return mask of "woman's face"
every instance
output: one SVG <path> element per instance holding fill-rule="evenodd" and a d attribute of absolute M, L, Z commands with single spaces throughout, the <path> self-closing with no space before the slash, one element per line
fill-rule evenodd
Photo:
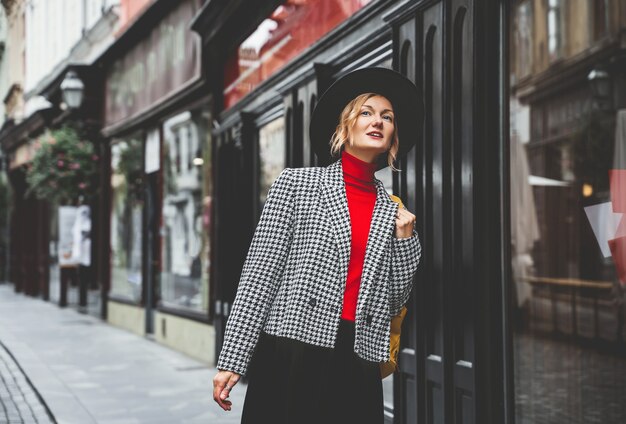
<path fill-rule="evenodd" d="M 374 162 L 377 156 L 388 151 L 391 145 L 395 127 L 394 115 L 391 103 L 385 97 L 379 96 L 374 96 L 367 100 L 360 109 L 358 118 L 351 131 L 351 145 L 346 144 L 345 148 L 349 153 L 369 162 Z"/>

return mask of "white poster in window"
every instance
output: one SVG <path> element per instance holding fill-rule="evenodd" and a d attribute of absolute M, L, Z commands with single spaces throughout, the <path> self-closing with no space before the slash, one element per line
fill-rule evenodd
<path fill-rule="evenodd" d="M 155 129 L 148 132 L 146 140 L 145 155 L 145 173 L 150 173 L 158 171 L 160 167 L 160 138 L 158 129 Z"/>
<path fill-rule="evenodd" d="M 58 257 L 60 266 L 77 266 L 78 262 L 72 255 L 74 242 L 73 233 L 73 229 L 76 218 L 77 207 L 71 206 L 60 206 L 58 216 L 59 234 Z"/>
<path fill-rule="evenodd" d="M 72 231 L 73 237 L 72 260 L 84 266 L 91 266 L 91 227 L 90 208 L 86 205 L 80 205 L 77 209 Z"/>
<path fill-rule="evenodd" d="M 260 171 L 260 185 L 259 190 L 261 206 L 265 203 L 267 194 L 271 185 L 285 167 L 286 146 L 285 133 L 285 118 L 281 117 L 272 121 L 260 128 L 259 133 L 259 149 Z"/>
<path fill-rule="evenodd" d="M 604 257 L 607 258 L 612 256 L 609 244 L 609 240 L 626 235 L 618 232 L 621 220 L 624 214 L 613 212 L 611 201 L 585 207 L 584 209 L 597 241 Z"/>

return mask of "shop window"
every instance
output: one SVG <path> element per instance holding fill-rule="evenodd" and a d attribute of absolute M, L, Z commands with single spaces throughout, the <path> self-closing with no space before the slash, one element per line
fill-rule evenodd
<path fill-rule="evenodd" d="M 608 24 L 608 0 L 591 0 L 592 4 L 593 12 L 592 18 L 593 24 L 593 32 L 594 40 L 598 40 L 602 38 L 607 34 Z"/>
<path fill-rule="evenodd" d="M 368 4 L 372 0 L 287 0 L 275 10 L 257 28 L 233 53 L 227 60 L 225 65 L 224 98 L 225 108 L 229 108 L 260 84 L 346 19 Z"/>
<path fill-rule="evenodd" d="M 259 210 L 263 209 L 269 188 L 286 166 L 285 158 L 286 154 L 285 117 L 279 117 L 262 126 L 259 130 Z"/>
<path fill-rule="evenodd" d="M 517 6 L 517 12 L 515 16 L 515 21 L 514 28 L 515 54 L 517 77 L 522 78 L 526 76 L 531 72 L 532 62 L 532 5 L 530 1 L 525 1 Z"/>
<path fill-rule="evenodd" d="M 553 61 L 561 58 L 563 54 L 563 6 L 561 0 L 548 0 L 547 26 L 548 32 L 548 54 L 550 61 Z"/>
<path fill-rule="evenodd" d="M 141 299 L 142 287 L 142 260 L 143 206 L 143 143 L 140 135 L 115 142 L 111 147 L 111 225 L 110 229 L 111 249 L 111 296 L 137 302 Z"/>
<path fill-rule="evenodd" d="M 167 307 L 207 313 L 209 301 L 208 294 L 210 271 L 209 267 L 211 228 L 211 161 L 207 113 L 198 112 L 184 112 L 165 121 L 163 125 L 163 199 L 161 229 L 160 233 L 161 241 L 160 304 Z"/>
<path fill-rule="evenodd" d="M 626 336 L 626 194 L 626 111 L 600 107 L 602 98 L 593 98 L 593 82 L 586 78 L 589 71 L 617 59 L 609 48 L 594 45 L 592 50 L 581 52 L 588 62 L 584 69 L 563 61 L 559 74 L 548 82 L 540 72 L 530 74 L 534 96 L 520 97 L 528 83 L 521 82 L 510 94 L 510 171 L 511 277 L 508 302 L 511 320 L 515 403 L 515 423 L 625 423 L 626 417 L 626 358 L 624 347 Z M 548 0 L 549 50 L 551 58 L 559 57 L 562 46 L 570 42 L 561 27 L 562 6 L 573 2 Z M 605 2 L 592 1 L 594 7 L 582 8 L 576 12 L 589 14 L 577 17 L 580 22 L 593 21 L 606 13 Z M 542 27 L 537 32 L 528 20 L 526 31 L 533 37 L 541 37 Z M 617 91 L 610 96 L 624 97 Z"/>

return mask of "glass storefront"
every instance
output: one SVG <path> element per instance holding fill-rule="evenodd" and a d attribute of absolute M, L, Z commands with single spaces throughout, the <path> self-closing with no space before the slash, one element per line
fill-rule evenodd
<path fill-rule="evenodd" d="M 286 151 L 286 142 L 285 137 L 286 133 L 285 126 L 285 117 L 279 117 L 264 125 L 259 130 L 259 199 L 260 211 L 262 210 L 270 187 L 285 167 Z"/>
<path fill-rule="evenodd" d="M 229 108 L 269 77 L 322 37 L 359 10 L 371 2 L 371 0 L 286 0 L 283 4 L 276 8 L 225 62 L 224 100 L 225 108 Z"/>
<path fill-rule="evenodd" d="M 626 206 L 626 117 L 624 85 L 626 72 L 616 59 L 619 51 L 612 42 L 626 26 L 626 21 L 606 11 L 618 11 L 619 0 L 577 2 L 528 0 L 517 2 L 513 10 L 510 65 L 511 77 L 510 109 L 512 285 L 510 303 L 513 319 L 515 402 L 515 423 L 521 424 L 575 423 L 626 423 L 626 330 L 625 326 L 626 290 Z"/>
<path fill-rule="evenodd" d="M 181 309 L 185 309 L 204 313 L 208 312 L 210 264 L 210 237 L 212 180 L 211 173 L 211 150 L 209 130 L 209 112 L 204 109 L 191 112 L 184 112 L 165 121 L 163 125 L 163 207 L 161 231 L 161 262 L 160 285 L 161 305 Z"/>
<path fill-rule="evenodd" d="M 110 236 L 111 240 L 111 296 L 136 302 L 140 301 L 142 293 L 142 244 L 143 222 L 143 147 L 142 136 L 138 134 L 122 140 L 116 140 L 111 147 L 111 220 Z"/>

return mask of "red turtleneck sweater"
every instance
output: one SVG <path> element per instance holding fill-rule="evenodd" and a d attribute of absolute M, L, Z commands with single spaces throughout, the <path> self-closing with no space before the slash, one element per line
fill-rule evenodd
<path fill-rule="evenodd" d="M 377 191 L 374 176 L 376 169 L 376 164 L 365 162 L 342 150 L 341 159 L 351 225 L 351 249 L 341 318 L 355 322 L 356 308 L 366 248 L 373 211 L 377 196 Z"/>

